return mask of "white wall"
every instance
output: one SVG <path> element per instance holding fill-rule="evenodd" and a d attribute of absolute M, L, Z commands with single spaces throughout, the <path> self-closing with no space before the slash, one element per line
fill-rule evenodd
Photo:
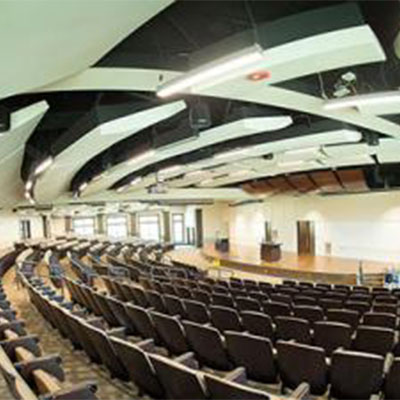
<path fill-rule="evenodd" d="M 296 220 L 311 220 L 315 222 L 316 253 L 320 255 L 326 255 L 326 243 L 331 243 L 332 249 L 332 255 L 361 259 L 381 260 L 391 262 L 400 262 L 400 194 L 394 192 L 344 196 L 332 196 L 328 197 L 314 196 L 293 197 L 285 196 L 274 196 L 261 203 L 255 203 L 238 207 L 229 207 L 224 204 L 225 210 L 221 210 L 221 204 L 207 212 L 205 231 L 209 232 L 215 230 L 218 224 L 223 224 L 225 214 L 229 215 L 229 235 L 231 242 L 246 245 L 255 245 L 264 239 L 264 221 L 270 221 L 273 230 L 277 230 L 278 236 L 277 241 L 281 242 L 284 250 L 297 252 L 297 243 Z"/>
<path fill-rule="evenodd" d="M 202 207 L 203 213 L 203 225 L 204 241 L 214 241 L 217 236 L 222 237 L 228 237 L 230 230 L 230 217 L 228 208 L 227 204 L 221 202 L 213 205 L 207 206 Z"/>

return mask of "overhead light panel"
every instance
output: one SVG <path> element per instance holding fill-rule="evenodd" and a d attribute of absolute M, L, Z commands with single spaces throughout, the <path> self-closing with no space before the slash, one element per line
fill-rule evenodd
<path fill-rule="evenodd" d="M 79 187 L 79 192 L 82 193 L 88 186 L 88 182 L 86 182 L 82 183 Z"/>
<path fill-rule="evenodd" d="M 53 159 L 51 156 L 47 158 L 36 167 L 34 174 L 37 175 L 41 174 L 42 173 L 48 168 L 51 167 L 49 166 L 53 163 Z"/>
<path fill-rule="evenodd" d="M 133 186 L 141 182 L 142 180 L 142 178 L 140 177 L 138 177 L 134 179 L 130 182 L 131 187 L 132 186 Z"/>
<path fill-rule="evenodd" d="M 160 174 L 167 174 L 173 172 L 175 172 L 181 169 L 182 167 L 182 165 L 175 165 L 163 169 L 157 172 Z"/>
<path fill-rule="evenodd" d="M 256 63 L 260 62 L 263 58 L 263 52 L 260 45 L 254 43 L 254 45 L 237 52 L 221 58 L 194 69 L 177 78 L 171 80 L 161 85 L 157 91 L 157 96 L 163 98 L 187 91 L 196 86 L 204 85 L 211 86 L 215 84 L 242 74 L 247 74 L 252 66 L 256 67 Z"/>
<path fill-rule="evenodd" d="M 197 171 L 192 171 L 185 174 L 185 178 L 192 178 L 197 176 L 202 175 L 207 172 L 203 170 L 195 170 Z"/>
<path fill-rule="evenodd" d="M 148 150 L 150 151 L 146 151 L 132 158 L 128 161 L 129 165 L 134 164 L 136 164 L 152 157 L 155 155 L 155 151 L 153 150 Z"/>
<path fill-rule="evenodd" d="M 287 168 L 296 167 L 300 166 L 304 164 L 304 161 L 302 160 L 296 160 L 298 161 L 294 161 L 280 162 L 276 165 L 280 168 Z"/>
<path fill-rule="evenodd" d="M 284 154 L 286 156 L 299 156 L 317 152 L 321 149 L 320 148 L 319 146 L 312 146 L 314 147 L 309 147 L 298 149 L 285 151 Z"/>
<path fill-rule="evenodd" d="M 329 100 L 324 103 L 323 108 L 326 110 L 336 110 L 345 108 L 356 107 L 368 106 L 381 105 L 395 103 L 400 103 L 400 91 L 387 91 L 383 92 L 367 94 L 351 96 L 335 99 Z"/>
<path fill-rule="evenodd" d="M 220 153 L 219 153 L 215 155 L 214 156 L 215 159 L 220 159 L 234 157 L 243 155 L 247 153 L 249 149 L 241 148 L 240 149 L 236 149 Z"/>
<path fill-rule="evenodd" d="M 33 182 L 32 180 L 28 180 L 25 185 L 25 187 L 26 191 L 30 191 L 31 190 L 33 186 Z"/>

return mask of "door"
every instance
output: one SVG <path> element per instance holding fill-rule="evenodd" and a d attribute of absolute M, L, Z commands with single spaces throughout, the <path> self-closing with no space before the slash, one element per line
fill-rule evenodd
<path fill-rule="evenodd" d="M 297 221 L 297 234 L 298 250 L 298 254 L 307 255 L 315 255 L 315 238 L 314 231 L 315 233 L 314 225 L 314 221 Z"/>

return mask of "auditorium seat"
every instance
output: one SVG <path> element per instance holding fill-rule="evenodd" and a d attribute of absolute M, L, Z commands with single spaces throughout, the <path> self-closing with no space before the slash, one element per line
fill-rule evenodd
<path fill-rule="evenodd" d="M 213 305 L 222 306 L 226 307 L 235 308 L 235 304 L 233 298 L 229 295 L 225 294 L 221 294 L 213 293 L 212 296 L 212 303 Z"/>
<path fill-rule="evenodd" d="M 259 289 L 263 292 L 267 294 L 267 295 L 273 291 L 273 287 L 271 283 L 267 282 L 264 282 L 260 281 L 259 284 Z"/>
<path fill-rule="evenodd" d="M 189 321 L 183 321 L 183 323 L 190 346 L 193 350 L 195 352 L 197 360 L 203 365 L 223 371 L 228 371 L 232 369 L 232 364 L 229 359 L 227 352 L 224 346 L 223 339 L 217 329 L 213 327 L 209 327 Z"/>
<path fill-rule="evenodd" d="M 386 356 L 387 353 L 391 352 L 394 346 L 395 335 L 395 331 L 391 329 L 379 327 L 369 326 L 359 326 L 356 332 L 355 338 L 353 342 L 353 350 L 360 351 Z"/>
<path fill-rule="evenodd" d="M 249 297 L 258 301 L 260 305 L 263 301 L 267 301 L 269 300 L 269 296 L 266 294 L 260 291 L 250 291 L 248 294 Z"/>
<path fill-rule="evenodd" d="M 204 383 L 202 382 L 202 378 L 196 370 L 185 365 L 187 362 L 191 364 L 194 362 L 190 359 L 194 356 L 190 353 L 174 360 L 155 354 L 150 354 L 149 357 L 164 390 L 166 395 L 165 399 L 176 400 L 186 400 L 191 399 L 198 400 L 207 399 L 207 395 Z"/>
<path fill-rule="evenodd" d="M 266 314 L 270 315 L 272 319 L 275 319 L 275 317 L 280 316 L 290 316 L 291 314 L 291 309 L 289 305 L 288 304 L 275 301 L 269 301 L 267 302 L 263 302 L 263 308 Z"/>
<path fill-rule="evenodd" d="M 160 337 L 162 342 L 168 350 L 170 354 L 175 355 L 180 355 L 190 350 L 189 348 L 184 330 L 180 322 L 179 317 L 175 316 L 171 316 L 161 313 L 154 311 L 150 312 L 150 313 L 156 329 Z"/>
<path fill-rule="evenodd" d="M 207 307 L 201 302 L 193 300 L 184 300 L 184 304 L 187 314 L 187 319 L 191 321 L 204 324 L 209 322 L 210 318 Z"/>
<path fill-rule="evenodd" d="M 257 300 L 246 297 L 236 297 L 235 301 L 236 303 L 236 308 L 240 311 L 261 311 L 260 303 Z"/>
<path fill-rule="evenodd" d="M 393 314 L 383 313 L 374 312 L 364 313 L 363 324 L 365 325 L 381 327 L 392 329 L 396 329 L 396 315 Z"/>
<path fill-rule="evenodd" d="M 314 298 L 309 296 L 301 295 L 295 295 L 293 299 L 293 303 L 296 305 L 306 305 L 313 306 L 317 305 L 317 300 Z"/>
<path fill-rule="evenodd" d="M 365 286 L 356 285 L 355 287 L 354 285 L 352 289 L 353 293 L 362 293 L 369 294 L 370 292 L 370 291 L 369 287 Z"/>
<path fill-rule="evenodd" d="M 164 294 L 164 299 L 167 310 L 170 315 L 178 315 L 182 318 L 186 318 L 187 316 L 185 308 L 183 302 L 180 298 L 175 295 L 166 294 L 165 296 Z"/>
<path fill-rule="evenodd" d="M 115 317 L 118 321 L 121 326 L 125 327 L 127 334 L 136 334 L 137 332 L 135 325 L 132 322 L 131 318 L 127 315 L 124 303 L 117 299 L 110 297 L 107 296 L 106 299 Z"/>
<path fill-rule="evenodd" d="M 240 314 L 244 330 L 245 330 L 252 334 L 268 338 L 274 341 L 274 329 L 271 317 L 270 316 L 260 312 L 250 311 L 244 311 L 240 313 Z"/>
<path fill-rule="evenodd" d="M 349 295 L 348 300 L 351 301 L 364 302 L 370 304 L 371 304 L 373 299 L 371 295 L 363 292 L 354 292 Z"/>
<path fill-rule="evenodd" d="M 331 284 L 321 283 L 316 283 L 315 286 L 315 288 L 321 290 L 326 291 L 330 291 L 332 289 L 332 285 Z"/>
<path fill-rule="evenodd" d="M 231 289 L 229 290 L 232 296 L 236 299 L 239 297 L 247 297 L 247 293 L 246 289 L 229 288 Z"/>
<path fill-rule="evenodd" d="M 277 339 L 288 340 L 295 340 L 300 343 L 310 344 L 312 342 L 312 338 L 310 329 L 310 325 L 307 320 L 294 317 L 289 317 L 279 316 L 275 318 L 276 328 L 276 335 Z"/>
<path fill-rule="evenodd" d="M 179 285 L 175 285 L 175 289 L 178 296 L 179 297 L 183 299 L 188 299 L 192 298 L 191 289 L 188 288 L 184 286 Z"/>
<path fill-rule="evenodd" d="M 330 309 L 340 309 L 343 305 L 343 300 L 339 300 L 330 298 L 326 298 L 324 297 L 319 299 L 319 304 L 323 309 L 325 313 Z"/>
<path fill-rule="evenodd" d="M 282 303 L 289 305 L 292 303 L 292 298 L 291 296 L 287 294 L 277 293 L 271 293 L 270 296 L 271 301 Z"/>
<path fill-rule="evenodd" d="M 151 317 L 149 313 L 145 308 L 141 307 L 128 303 L 125 305 L 126 315 L 130 318 L 131 322 L 135 327 L 135 329 L 143 339 L 151 338 L 157 343 L 159 343 L 159 337 L 156 331 Z"/>
<path fill-rule="evenodd" d="M 349 310 L 345 309 L 329 309 L 326 313 L 327 320 L 330 321 L 337 322 L 341 322 L 350 325 L 353 331 L 356 329 L 359 323 L 359 319 L 360 317 L 358 312 L 356 311 Z"/>
<path fill-rule="evenodd" d="M 375 296 L 374 300 L 376 303 L 389 304 L 395 305 L 398 303 L 398 299 L 396 296 L 386 295 L 379 295 Z"/>
<path fill-rule="evenodd" d="M 328 366 L 325 358 L 326 356 L 325 351 L 321 348 L 298 343 L 282 341 L 280 339 L 276 344 L 278 361 L 280 376 L 282 383 L 282 389 L 287 388 L 294 390 L 300 383 L 307 382 L 310 386 L 310 393 L 314 395 L 322 395 L 326 392 L 328 385 Z"/>
<path fill-rule="evenodd" d="M 382 303 L 374 303 L 372 307 L 372 311 L 374 312 L 381 313 L 386 313 L 396 315 L 398 314 L 398 309 L 397 305 Z"/>
<path fill-rule="evenodd" d="M 118 338 L 111 336 L 110 339 L 112 346 L 127 370 L 131 379 L 139 389 L 139 396 L 143 394 L 143 392 L 155 398 L 160 399 L 164 398 L 164 391 L 162 387 L 146 352 L 151 346 L 153 342 L 151 339 L 134 344 Z"/>
<path fill-rule="evenodd" d="M 99 293 L 93 291 L 92 294 L 99 307 L 101 311 L 102 316 L 107 322 L 111 327 L 116 327 L 121 325 L 115 316 L 112 309 L 110 307 L 106 297 L 103 295 Z"/>
<path fill-rule="evenodd" d="M 352 310 L 358 312 L 361 317 L 363 315 L 370 310 L 370 304 L 366 302 L 357 301 L 351 300 L 347 300 L 344 305 L 345 308 L 349 310 Z"/>
<path fill-rule="evenodd" d="M 153 309 L 159 312 L 166 313 L 167 313 L 167 311 L 164 300 L 163 296 L 158 292 L 154 290 L 146 290 L 146 296 L 150 307 L 155 308 Z"/>
<path fill-rule="evenodd" d="M 314 344 L 325 349 L 327 355 L 330 356 L 333 351 L 341 347 L 348 350 L 351 346 L 352 334 L 352 330 L 350 325 L 338 322 L 326 321 L 319 321 L 314 324 Z"/>
<path fill-rule="evenodd" d="M 171 295 L 176 296 L 176 292 L 175 288 L 172 284 L 168 283 L 161 283 L 162 290 L 164 295 Z"/>
<path fill-rule="evenodd" d="M 383 377 L 384 357 L 378 355 L 338 349 L 332 354 L 331 363 L 330 381 L 331 383 L 330 396 L 339 399 L 369 399 L 374 394 L 378 394 L 383 382 Z"/>
<path fill-rule="evenodd" d="M 229 291 L 228 287 L 216 284 L 212 286 L 212 293 L 213 293 L 221 295 L 229 295 Z"/>
<path fill-rule="evenodd" d="M 193 299 L 197 301 L 201 302 L 207 306 L 211 304 L 211 296 L 209 292 L 200 289 L 196 289 L 192 291 L 193 295 Z"/>
<path fill-rule="evenodd" d="M 396 400 L 400 399 L 400 384 L 399 386 L 400 378 L 400 358 L 395 358 L 392 362 L 389 370 L 386 376 L 383 389 L 384 399 L 387 400 Z"/>
<path fill-rule="evenodd" d="M 277 383 L 277 370 L 276 361 L 273 352 L 273 348 L 271 342 L 268 338 L 257 336 L 246 333 L 233 332 L 227 331 L 225 333 L 225 337 L 228 353 L 235 366 L 241 366 L 245 368 L 247 375 L 250 379 L 264 383 Z"/>
<path fill-rule="evenodd" d="M 324 318 L 324 314 L 322 308 L 318 306 L 300 305 L 294 305 L 293 308 L 294 315 L 295 317 L 307 320 L 313 326 L 314 323 L 318 321 L 322 321 Z"/>
<path fill-rule="evenodd" d="M 210 318 L 212 325 L 216 328 L 221 332 L 228 331 L 242 331 L 243 329 L 240 319 L 239 313 L 235 309 L 221 306 L 210 306 L 209 310 L 210 312 Z"/>

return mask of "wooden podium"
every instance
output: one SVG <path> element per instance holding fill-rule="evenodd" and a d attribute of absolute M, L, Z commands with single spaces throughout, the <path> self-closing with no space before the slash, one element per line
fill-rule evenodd
<path fill-rule="evenodd" d="M 260 256 L 263 261 L 271 262 L 275 262 L 280 260 L 281 258 L 281 244 L 279 243 L 267 242 L 262 242 L 261 245 L 260 252 Z"/>

